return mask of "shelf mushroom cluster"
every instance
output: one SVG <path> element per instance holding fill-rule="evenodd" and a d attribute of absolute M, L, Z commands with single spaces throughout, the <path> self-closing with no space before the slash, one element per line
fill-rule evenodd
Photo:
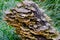
<path fill-rule="evenodd" d="M 4 18 L 5 20 L 5 22 L 6 20 L 8 24 L 16 28 L 16 30 L 15 30 L 18 35 L 20 35 L 22 40 L 53 40 L 54 38 L 55 37 L 56 37 L 58 33 L 57 32 L 54 28 L 51 23 L 52 23 L 50 17 L 49 17 L 45 14 L 44 14 L 43 10 L 40 9 L 37 4 L 31 1 L 26 2 L 28 1 L 24 1 L 20 3 L 18 3 L 16 7 L 9 10 L 5 11 L 5 15 L 6 14 Z"/>

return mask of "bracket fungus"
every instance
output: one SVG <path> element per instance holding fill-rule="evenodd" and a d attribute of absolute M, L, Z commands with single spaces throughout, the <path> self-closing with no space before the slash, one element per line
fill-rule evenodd
<path fill-rule="evenodd" d="M 55 40 L 59 33 L 58 33 L 52 25 L 51 22 L 52 24 L 50 17 L 47 16 L 43 11 L 44 10 L 40 10 L 40 9 L 36 3 L 31 1 L 26 2 L 28 1 L 24 1 L 20 3 L 18 3 L 16 7 L 11 9 L 10 10 L 5 12 L 5 14 L 6 14 L 4 18 L 7 23 L 12 26 L 16 28 L 16 30 L 15 30 L 18 35 L 20 35 L 22 40 Z"/>

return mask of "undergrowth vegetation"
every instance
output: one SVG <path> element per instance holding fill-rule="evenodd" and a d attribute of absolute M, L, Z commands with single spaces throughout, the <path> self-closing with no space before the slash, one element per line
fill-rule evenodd
<path fill-rule="evenodd" d="M 0 0 L 0 40 L 19 40 L 21 39 L 17 36 L 18 35 L 14 33 L 14 29 L 16 29 L 8 25 L 7 24 L 3 19 L 4 15 L 4 11 L 11 8 L 15 7 L 17 3 L 23 1 L 21 0 Z M 54 23 L 54 27 L 56 27 L 59 32 L 60 30 L 60 0 L 32 0 L 34 1 L 42 8 L 46 11 L 44 12 L 49 16 L 50 16 Z"/>

